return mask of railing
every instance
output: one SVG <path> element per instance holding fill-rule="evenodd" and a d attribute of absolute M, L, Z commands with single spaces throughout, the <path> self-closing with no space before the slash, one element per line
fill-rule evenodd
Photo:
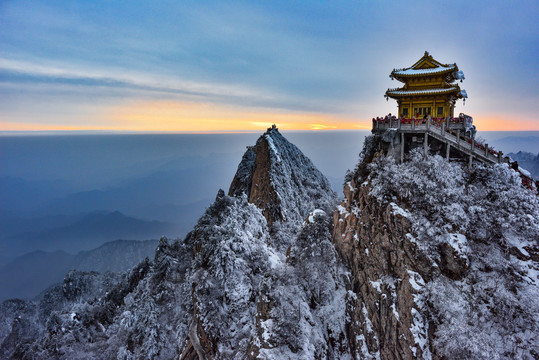
<path fill-rule="evenodd" d="M 390 117 L 386 117 L 382 118 L 373 118 L 373 129 L 385 129 L 389 128 L 410 129 L 427 129 L 433 126 L 441 126 L 442 124 L 446 124 L 446 128 L 453 129 L 459 129 L 463 130 L 467 127 L 462 118 L 452 118 L 448 119 L 444 118 L 418 119 L 413 119 Z"/>
<path fill-rule="evenodd" d="M 505 162 L 511 166 L 517 163 L 511 163 L 509 157 L 503 157 L 502 151 L 497 151 L 485 144 L 477 142 L 472 138 L 465 135 L 467 129 L 465 121 L 461 118 L 444 118 L 410 119 L 391 117 L 387 117 L 373 119 L 373 130 L 377 130 L 394 129 L 404 131 L 424 131 L 442 141 L 446 142 L 457 149 L 470 153 L 493 163 L 498 163 Z M 522 184 L 530 189 L 534 190 L 534 179 L 524 174 L 518 167 L 513 169 L 518 172 L 522 180 Z"/>
<path fill-rule="evenodd" d="M 447 140 L 453 146 L 459 149 L 464 150 L 494 163 L 499 162 L 509 162 L 509 158 L 502 158 L 503 153 L 500 151 L 496 151 L 487 144 L 482 144 L 465 135 L 466 131 L 466 122 L 461 118 L 444 118 L 410 119 L 391 117 L 387 117 L 373 119 L 373 130 L 397 129 L 405 131 L 425 131 Z"/>

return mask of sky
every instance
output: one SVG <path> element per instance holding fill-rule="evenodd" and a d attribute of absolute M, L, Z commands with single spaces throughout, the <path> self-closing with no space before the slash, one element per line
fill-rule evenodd
<path fill-rule="evenodd" d="M 83 130 L 204 132 L 262 130 L 274 123 L 285 130 L 370 129 L 370 118 L 397 111 L 396 101 L 384 98 L 385 90 L 402 85 L 388 77 L 392 69 L 412 66 L 427 51 L 441 63 L 456 63 L 467 77 L 461 85 L 469 97 L 465 104 L 458 102 L 454 113 L 463 112 L 472 116 L 479 130 L 539 130 L 539 1 L 280 1 L 18 1 L 0 0 L 0 131 Z"/>

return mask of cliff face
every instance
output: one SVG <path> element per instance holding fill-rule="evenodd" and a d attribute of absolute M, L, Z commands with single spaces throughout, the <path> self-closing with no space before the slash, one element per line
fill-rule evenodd
<path fill-rule="evenodd" d="M 267 222 L 271 226 L 276 221 L 282 220 L 281 204 L 275 188 L 272 185 L 272 179 L 270 173 L 272 163 L 268 138 L 264 136 L 259 139 L 254 147 L 248 148 L 239 166 L 236 174 L 231 184 L 228 195 L 231 196 L 241 196 L 243 193 L 247 195 L 248 202 L 253 204 L 262 211 Z"/>
<path fill-rule="evenodd" d="M 356 296 L 348 306 L 348 314 L 350 318 L 347 329 L 351 352 L 361 358 L 380 358 L 385 359 L 410 358 L 430 358 L 430 351 L 427 340 L 429 328 L 427 318 L 418 311 L 423 302 L 418 295 L 418 287 L 424 285 L 424 278 L 431 276 L 433 264 L 407 236 L 411 230 L 411 225 L 404 212 L 394 204 L 382 205 L 370 196 L 370 189 L 367 184 L 359 185 L 352 179 L 345 186 L 344 191 L 345 199 L 334 214 L 334 244 L 339 254 L 351 272 L 350 288 Z"/>
<path fill-rule="evenodd" d="M 344 190 L 345 198 L 334 214 L 333 244 L 351 272 L 350 288 L 356 297 L 348 307 L 347 335 L 352 353 L 361 358 L 402 359 L 423 358 L 475 359 L 500 358 L 536 358 L 539 354 L 537 344 L 539 309 L 536 299 L 539 295 L 537 278 L 539 241 L 539 203 L 533 193 L 521 187 L 518 177 L 506 167 L 486 167 L 479 165 L 467 173 L 457 164 L 449 163 L 439 157 L 424 157 L 420 152 L 412 153 L 406 163 L 398 164 L 387 154 L 388 146 L 379 136 L 367 139 L 359 164 L 353 173 L 348 175 Z"/>
<path fill-rule="evenodd" d="M 270 227 L 278 221 L 297 224 L 303 221 L 309 212 L 317 208 L 327 209 L 332 207 L 336 196 L 324 175 L 317 170 L 309 159 L 294 145 L 289 142 L 275 129 L 269 129 L 264 135 L 259 138 L 255 146 L 249 147 L 244 155 L 228 192 L 228 196 L 239 196 L 243 193 L 247 195 L 248 202 L 253 204 L 262 211 Z"/>

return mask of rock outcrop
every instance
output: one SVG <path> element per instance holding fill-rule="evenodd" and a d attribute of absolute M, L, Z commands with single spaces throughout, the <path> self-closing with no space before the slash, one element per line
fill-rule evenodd
<path fill-rule="evenodd" d="M 195 262 L 192 276 L 194 313 L 190 328 L 188 347 L 194 349 L 198 358 L 222 357 L 226 358 L 241 357 L 256 358 L 260 356 L 289 357 L 304 351 L 311 354 L 314 349 L 302 349 L 300 339 L 310 336 L 302 331 L 305 318 L 287 318 L 287 313 L 305 307 L 304 316 L 310 315 L 310 323 L 319 316 L 303 303 L 308 302 L 305 292 L 310 290 L 292 283 L 313 274 L 295 273 L 295 268 L 288 263 L 286 253 L 291 251 L 302 236 L 304 219 L 314 210 L 323 209 L 328 213 L 335 204 L 335 195 L 326 179 L 302 153 L 282 136 L 276 128 L 272 128 L 259 138 L 255 146 L 248 148 L 233 180 L 227 196 L 220 192 L 215 201 L 187 239 L 194 239 Z M 327 264 L 312 258 L 325 271 L 329 268 L 334 270 L 333 290 L 338 288 L 344 291 L 343 279 L 339 277 L 334 253 L 334 264 Z M 325 231 L 312 236 L 313 240 L 321 241 L 332 250 L 330 232 Z M 324 329 L 318 340 L 318 348 L 327 350 L 327 346 L 322 347 L 323 339 L 330 337 Z M 331 226 L 328 217 L 316 216 L 317 221 L 327 228 Z M 335 330 L 339 337 L 344 337 L 344 332 Z M 296 295 L 289 298 L 287 291 Z"/>
<path fill-rule="evenodd" d="M 421 283 L 434 271 L 432 262 L 417 248 L 410 236 L 411 225 L 405 214 L 399 211 L 394 204 L 380 204 L 370 196 L 370 187 L 366 184 L 356 184 L 355 180 L 351 180 L 344 187 L 345 199 L 334 214 L 334 244 L 339 254 L 351 272 L 350 288 L 355 295 L 347 310 L 350 320 L 347 328 L 352 353 L 361 358 L 401 359 L 426 358 L 430 357 L 430 348 L 423 346 L 428 336 L 428 325 L 414 300 L 417 295 L 416 283 Z M 422 327 L 414 327 L 414 321 Z M 421 331 L 412 333 L 413 328 Z"/>
<path fill-rule="evenodd" d="M 405 163 L 399 165 L 391 156 L 391 145 L 381 135 L 368 138 L 355 171 L 347 175 L 343 201 L 334 214 L 333 242 L 339 254 L 351 272 L 349 288 L 354 296 L 348 307 L 347 337 L 350 343 L 350 350 L 354 357 L 388 359 L 537 358 L 539 353 L 537 345 L 539 310 L 536 299 L 539 295 L 537 273 L 539 264 L 533 256 L 539 249 L 539 204 L 534 193 L 520 186 L 519 178 L 507 168 L 479 165 L 468 171 L 437 156 L 426 156 L 421 152 L 412 152 Z"/>
<path fill-rule="evenodd" d="M 331 188 L 330 184 L 323 174 L 318 171 L 312 163 L 297 147 L 286 140 L 276 128 L 270 128 L 265 134 L 258 139 L 256 145 L 248 148 L 242 159 L 228 192 L 228 196 L 238 196 L 245 194 L 249 203 L 253 204 L 262 211 L 270 227 L 276 222 L 283 221 L 297 224 L 302 222 L 310 211 L 318 208 L 327 209 L 333 206 L 336 195 Z"/>

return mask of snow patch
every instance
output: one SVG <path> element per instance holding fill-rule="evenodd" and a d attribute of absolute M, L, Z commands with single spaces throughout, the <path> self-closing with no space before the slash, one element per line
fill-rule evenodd
<path fill-rule="evenodd" d="M 376 289 L 379 292 L 381 292 L 381 288 L 382 282 L 380 280 L 374 281 L 369 280 L 370 283 L 372 287 Z"/>
<path fill-rule="evenodd" d="M 279 255 L 275 253 L 276 252 L 270 250 L 268 253 L 268 260 L 269 264 L 272 269 L 276 269 L 282 266 L 283 262 L 279 256 Z"/>
<path fill-rule="evenodd" d="M 395 303 L 394 303 L 390 306 L 391 308 L 393 313 L 397 321 L 399 321 L 400 318 L 398 312 L 397 312 Z"/>
<path fill-rule="evenodd" d="M 271 337 L 271 335 L 273 331 L 273 319 L 269 319 L 261 322 L 261 326 L 263 330 L 262 337 L 263 341 L 267 343 Z"/>
<path fill-rule="evenodd" d="M 412 234 L 408 233 L 405 235 L 408 240 L 413 243 L 417 243 L 416 239 L 415 238 Z"/>
<path fill-rule="evenodd" d="M 389 276 L 386 275 L 381 278 L 380 279 L 375 281 L 369 280 L 370 284 L 379 292 L 382 292 L 381 287 L 382 285 L 386 285 L 389 289 L 394 297 L 396 296 L 395 289 L 395 279 Z"/>
<path fill-rule="evenodd" d="M 465 235 L 458 233 L 449 233 L 446 238 L 447 242 L 458 254 L 466 256 L 466 255 L 470 253 L 470 249 L 469 248 L 467 239 Z"/>
<path fill-rule="evenodd" d="M 432 359 L 428 344 L 428 324 L 424 319 L 420 312 L 416 308 L 412 307 L 411 312 L 413 321 L 411 325 L 410 330 L 414 339 L 414 343 L 421 349 L 424 359 Z M 416 292 L 417 293 L 412 294 L 415 306 L 422 310 L 425 306 L 424 297 L 425 282 L 421 275 L 415 271 L 407 270 L 409 277 L 409 283 Z M 417 347 L 412 345 L 411 349 L 415 358 L 417 355 Z"/>
<path fill-rule="evenodd" d="M 524 241 L 516 234 L 512 233 L 508 233 L 505 237 L 506 242 L 510 245 L 516 248 L 524 255 L 528 257 L 531 255 L 528 252 L 525 248 L 526 247 L 534 247 L 534 245 L 533 241 L 527 241 L 529 240 Z"/>
<path fill-rule="evenodd" d="M 343 215 L 348 216 L 350 214 L 347 209 L 342 206 L 343 205 L 339 205 L 337 206 L 337 210 L 338 210 L 340 215 Z"/>
<path fill-rule="evenodd" d="M 411 309 L 413 320 L 410 330 L 414 338 L 414 341 L 419 347 L 422 351 L 423 355 L 423 359 L 432 359 L 432 355 L 429 348 L 427 335 L 428 333 L 428 323 L 426 323 L 420 313 L 414 308 Z M 412 349 L 415 357 L 416 355 L 417 347 L 413 346 Z"/>
<path fill-rule="evenodd" d="M 397 75 L 410 75 L 435 74 L 441 72 L 447 71 L 455 68 L 454 64 L 447 66 L 438 66 L 433 68 L 419 69 L 412 68 L 412 67 L 404 69 L 393 71 Z"/>
<path fill-rule="evenodd" d="M 314 223 L 315 221 L 315 217 L 318 216 L 322 216 L 326 215 L 326 212 L 320 209 L 315 209 L 309 216 L 307 220 L 308 220 L 308 223 Z"/>
<path fill-rule="evenodd" d="M 277 162 L 281 162 L 282 160 L 278 151 L 275 145 L 271 136 L 267 135 L 265 135 L 265 137 L 268 142 L 270 148 L 274 155 L 275 155 Z"/>
<path fill-rule="evenodd" d="M 525 169 L 519 166 L 519 169 L 520 173 L 521 173 L 526 176 L 529 177 L 531 177 L 531 173 Z"/>
<path fill-rule="evenodd" d="M 400 215 L 403 217 L 404 217 L 408 218 L 410 214 L 409 212 L 403 209 L 393 202 L 391 202 L 390 205 L 392 208 L 392 214 L 396 215 Z"/>
<path fill-rule="evenodd" d="M 366 327 L 367 333 L 371 334 L 374 333 L 373 326 L 373 325 L 369 318 L 368 313 L 368 312 L 364 303 L 363 304 L 362 309 L 362 313 L 364 317 L 365 321 L 365 325 Z"/>

